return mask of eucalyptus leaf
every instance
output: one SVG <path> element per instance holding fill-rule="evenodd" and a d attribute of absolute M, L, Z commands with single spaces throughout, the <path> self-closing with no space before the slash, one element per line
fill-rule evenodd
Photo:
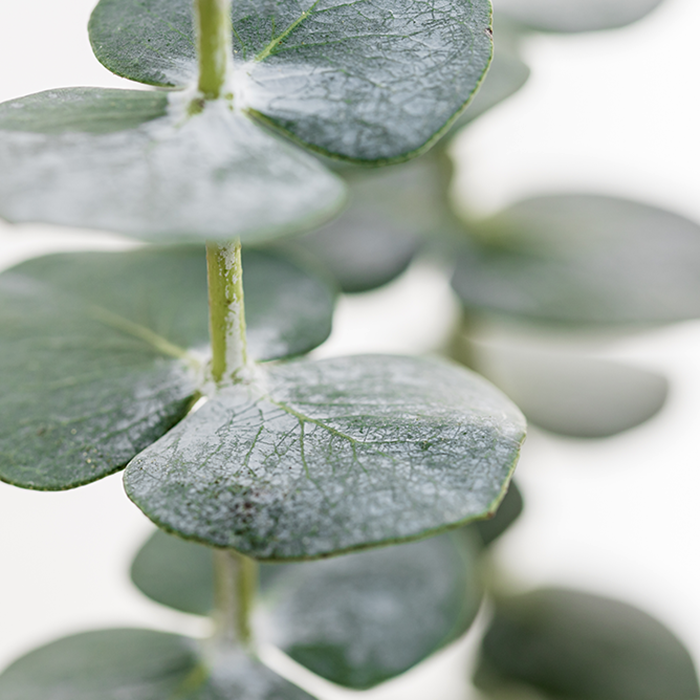
<path fill-rule="evenodd" d="M 255 617 L 265 640 L 282 648 L 297 661 L 332 682 L 355 688 L 367 688 L 405 671 L 466 631 L 477 613 L 482 596 L 477 568 L 475 540 L 462 530 L 418 542 L 301 564 L 264 564 L 260 567 L 263 613 Z M 215 602 L 212 549 L 157 531 L 140 549 L 131 568 L 132 579 L 142 592 L 158 602 L 189 613 L 209 615 Z"/>
<path fill-rule="evenodd" d="M 419 5 L 391 0 L 355 0 L 341 3 L 334 0 L 241 1 L 232 7 L 234 74 L 230 83 L 237 108 L 276 128 L 310 148 L 339 157 L 360 161 L 387 161 L 403 159 L 428 147 L 449 125 L 476 91 L 491 58 L 490 3 L 486 0 L 450 2 L 435 0 Z M 191 0 L 100 0 L 92 15 L 89 26 L 91 42 L 98 60 L 117 75 L 157 86 L 184 87 L 195 82 L 197 67 Z"/>
<path fill-rule="evenodd" d="M 213 550 L 209 547 L 171 535 L 158 528 L 138 551 L 132 563 L 130 574 L 132 582 L 144 595 L 161 604 L 186 613 L 202 616 L 211 616 L 215 603 L 214 597 L 215 582 Z M 265 592 L 279 573 L 285 571 L 291 564 L 261 564 L 258 568 L 258 577 L 261 590 Z"/>
<path fill-rule="evenodd" d="M 596 195 L 550 195 L 522 201 L 484 221 L 471 224 L 458 243 L 458 262 L 452 284 L 465 306 L 473 312 L 486 312 L 556 323 L 588 325 L 639 325 L 676 322 L 700 316 L 700 225 L 674 213 L 632 201 Z"/>
<path fill-rule="evenodd" d="M 297 661 L 319 675 L 338 684 L 356 689 L 368 688 L 404 672 L 463 634 L 471 625 L 479 609 L 482 593 L 477 565 L 478 547 L 460 531 L 422 541 L 319 561 L 279 566 L 281 570 L 273 581 L 268 593 L 270 604 L 265 628 L 270 630 L 270 639 Z"/>
<path fill-rule="evenodd" d="M 368 291 L 391 281 L 406 269 L 421 246 L 424 238 L 439 228 L 444 217 L 444 183 L 439 160 L 433 157 L 434 151 L 409 163 L 377 169 L 349 169 L 341 171 L 350 195 L 350 204 L 342 214 L 321 229 L 283 244 L 302 248 L 321 261 L 335 278 L 343 291 L 347 293 Z"/>
<path fill-rule="evenodd" d="M 526 684 L 552 698 L 575 700 L 665 700 L 695 700 L 700 694 L 696 672 L 689 653 L 677 637 L 660 622 L 640 610 L 622 602 L 576 591 L 561 589 L 541 589 L 528 594 L 497 602 L 495 616 L 483 640 L 481 664 L 475 680 L 483 688 L 497 688 L 504 684 Z"/>
<path fill-rule="evenodd" d="M 475 530 L 484 546 L 488 546 L 505 532 L 521 515 L 523 508 L 523 499 L 521 493 L 516 484 L 515 481 L 511 480 L 506 494 L 495 513 L 491 518 L 477 521 L 470 527 Z"/>
<path fill-rule="evenodd" d="M 524 412 L 529 422 L 555 433 L 581 438 L 599 438 L 614 435 L 642 424 L 657 414 L 665 405 L 669 391 L 669 382 L 667 378 L 653 371 L 575 351 L 563 352 L 552 347 L 528 348 L 477 341 L 471 344 L 475 350 L 471 354 L 475 359 L 474 368 L 504 391 Z"/>
<path fill-rule="evenodd" d="M 166 432 L 186 414 L 203 379 L 209 351 L 206 267 L 203 246 L 161 249 L 150 248 L 120 253 L 87 253 L 51 255 L 26 262 L 0 276 L 0 478 L 24 487 L 49 490 L 69 488 L 90 482 L 123 468 L 130 459 Z M 321 343 L 329 333 L 335 294 L 321 281 L 280 256 L 252 251 L 244 253 L 250 351 L 257 359 L 270 359 L 302 353 Z"/>
<path fill-rule="evenodd" d="M 454 135 L 465 126 L 517 92 L 525 85 L 530 75 L 530 69 L 523 61 L 519 55 L 515 43 L 504 29 L 499 29 L 497 25 L 494 41 L 494 56 L 484 80 L 476 96 L 466 109 L 454 123 L 448 135 Z"/>
<path fill-rule="evenodd" d="M 525 424 L 518 410 L 499 392 L 473 373 L 436 360 L 387 356 L 361 356 L 318 361 L 300 360 L 263 370 L 255 380 L 222 390 L 176 428 L 129 463 L 125 478 L 126 493 L 160 527 L 215 546 L 230 547 L 261 560 L 307 559 L 384 544 L 414 539 L 487 515 L 500 501 L 517 459 Z"/>
<path fill-rule="evenodd" d="M 579 32 L 601 30 L 621 27 L 641 19 L 661 4 L 662 0 L 494 0 L 494 11 L 498 17 L 502 14 L 524 26 L 535 30 L 553 32 Z"/>
<path fill-rule="evenodd" d="M 111 629 L 84 633 L 61 639 L 33 651 L 16 661 L 0 675 L 0 696 L 5 700 L 135 700 L 163 700 L 167 698 L 182 700 L 313 700 L 311 696 L 239 651 L 203 656 L 203 650 L 195 640 L 171 634 L 139 629 Z"/>
<path fill-rule="evenodd" d="M 130 574 L 132 582 L 144 595 L 161 604 L 186 613 L 204 616 L 211 615 L 215 606 L 214 594 L 215 586 L 213 549 L 169 534 L 157 529 L 138 551 L 131 565 Z"/>
<path fill-rule="evenodd" d="M 344 200 L 343 183 L 310 156 L 262 130 L 247 117 L 231 110 L 224 101 L 208 103 L 200 114 L 189 114 L 184 95 L 92 88 L 69 88 L 49 91 L 0 104 L 0 215 L 12 223 L 40 222 L 105 230 L 156 242 L 227 240 L 261 241 L 318 225 L 337 212 Z"/>

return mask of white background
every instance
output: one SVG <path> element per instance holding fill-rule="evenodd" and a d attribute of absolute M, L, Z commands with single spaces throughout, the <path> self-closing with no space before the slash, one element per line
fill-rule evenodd
<path fill-rule="evenodd" d="M 700 4 L 695 0 L 669 0 L 652 16 L 625 30 L 572 37 L 536 37 L 524 47 L 533 75 L 526 89 L 474 125 L 458 142 L 461 167 L 457 196 L 470 209 L 485 213 L 523 196 L 544 192 L 581 190 L 619 194 L 659 204 L 700 221 L 700 76 Z M 649 424 L 609 440 L 587 441 L 557 438 L 532 430 L 517 474 L 528 508 L 521 521 L 497 548 L 497 563 L 514 586 L 565 584 L 626 599 L 661 618 L 682 637 L 700 661 L 700 511 L 698 507 L 700 415 L 700 325 L 693 322 L 651 333 L 613 348 L 615 356 L 665 371 L 672 380 L 672 392 L 666 409 Z M 0 483 L 0 668 L 20 653 L 63 634 L 108 625 L 155 626 L 198 633 L 199 621 L 160 609 L 132 589 L 126 576 L 130 557 L 151 526 L 123 496 L 118 474 L 91 486 L 60 494 L 27 492 Z M 0 100 L 54 87 L 78 85 L 129 86 L 100 67 L 90 51 L 85 28 L 93 0 L 3 2 L 0 6 Z M 423 352 L 454 319 L 457 307 L 441 275 L 424 265 L 383 291 L 342 301 L 326 354 L 372 350 Z M 120 246 L 119 241 L 102 235 L 31 226 L 13 228 L 0 224 L 0 267 L 42 251 L 73 247 Z M 412 673 L 407 686 L 395 685 L 371 695 L 378 698 L 438 697 L 436 682 L 444 684 L 438 696 L 443 700 L 466 697 L 461 678 L 462 650 L 451 650 L 428 671 Z M 453 670 L 451 686 L 444 681 L 447 666 Z M 328 691 L 326 697 L 347 696 Z"/>

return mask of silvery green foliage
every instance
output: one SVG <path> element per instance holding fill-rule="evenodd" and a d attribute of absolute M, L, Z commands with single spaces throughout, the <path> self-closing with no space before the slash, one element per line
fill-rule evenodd
<path fill-rule="evenodd" d="M 254 380 L 219 391 L 205 405 L 131 462 L 124 477 L 127 493 L 158 526 L 218 547 L 230 547 L 261 560 L 305 559 L 416 538 L 485 516 L 498 505 L 516 462 L 526 427 L 521 414 L 503 395 L 479 377 L 455 365 L 433 360 L 378 355 L 350 357 L 319 361 L 301 360 L 262 370 Z"/>
<path fill-rule="evenodd" d="M 207 653 L 197 640 L 172 634 L 140 629 L 108 629 L 79 634 L 61 639 L 33 651 L 17 660 L 0 675 L 0 696 L 5 700 L 105 700 L 162 700 L 167 697 L 182 700 L 314 700 L 310 695 L 288 682 L 247 654 L 236 649 L 215 654 Z"/>
<path fill-rule="evenodd" d="M 641 19 L 661 4 L 662 0 L 494 0 L 494 10 L 497 16 L 507 17 L 526 27 L 540 31 L 561 32 L 581 32 L 616 28 L 621 27 Z"/>
<path fill-rule="evenodd" d="M 126 463 L 186 415 L 204 381 L 209 349 L 206 266 L 202 247 L 147 248 L 121 253 L 80 253 L 53 255 L 30 260 L 0 275 L 0 479 L 31 489 L 65 489 L 91 482 L 124 467 Z M 251 251 L 244 255 L 251 355 L 261 361 L 304 353 L 322 342 L 329 334 L 335 294 L 322 280 L 297 265 L 274 254 Z"/>
<path fill-rule="evenodd" d="M 230 85 L 238 110 L 281 131 L 309 148 L 346 159 L 377 162 L 403 159 L 424 149 L 445 130 L 475 92 L 491 59 L 491 10 L 489 0 L 431 0 L 423 5 L 395 0 L 305 0 L 261 1 L 246 0 L 232 4 L 234 74 Z M 115 74 L 152 85 L 183 87 L 193 82 L 197 70 L 191 0 L 100 0 L 90 21 L 90 38 L 97 58 Z"/>
<path fill-rule="evenodd" d="M 238 237 L 247 242 L 265 240 L 317 225 L 332 216 L 344 202 L 343 183 L 308 155 L 259 128 L 223 101 L 208 103 L 200 114 L 189 114 L 186 95 L 92 88 L 72 88 L 50 91 L 0 104 L 0 216 L 14 223 L 39 222 L 104 230 L 157 242 L 228 240 Z"/>

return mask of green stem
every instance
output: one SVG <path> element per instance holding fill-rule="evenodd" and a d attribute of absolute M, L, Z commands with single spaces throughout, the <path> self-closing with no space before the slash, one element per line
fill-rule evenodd
<path fill-rule="evenodd" d="M 245 369 L 248 365 L 240 241 L 238 239 L 231 244 L 207 243 L 207 261 L 209 292 L 210 324 L 210 333 L 213 353 L 211 367 L 212 377 L 217 384 L 235 381 L 241 370 Z"/>
<path fill-rule="evenodd" d="M 232 34 L 231 21 L 230 0 L 195 0 L 195 8 L 197 20 L 198 36 L 199 78 L 198 88 L 204 99 L 211 100 L 218 99 L 221 95 L 227 80 L 231 61 L 231 38 Z"/>
<path fill-rule="evenodd" d="M 258 569 L 257 562 L 232 550 L 214 550 L 215 588 L 215 620 L 216 626 L 215 639 L 219 647 L 250 647 L 253 642 L 250 619 L 257 589 Z"/>

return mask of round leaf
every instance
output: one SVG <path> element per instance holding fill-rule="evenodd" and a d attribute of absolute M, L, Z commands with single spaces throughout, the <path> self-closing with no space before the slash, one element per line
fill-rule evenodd
<path fill-rule="evenodd" d="M 526 684 L 550 697 L 583 700 L 594 698 L 602 700 L 693 700 L 700 695 L 697 676 L 689 653 L 673 633 L 658 621 L 636 608 L 621 602 L 580 592 L 560 589 L 543 589 L 525 595 L 500 601 L 493 621 L 483 641 L 481 665 L 477 673 L 476 682 L 485 688 L 514 683 Z"/>
<path fill-rule="evenodd" d="M 391 281 L 406 269 L 421 245 L 421 238 L 435 230 L 440 225 L 444 207 L 444 194 L 439 164 L 431 153 L 407 163 L 379 169 L 353 169 L 343 173 L 350 195 L 350 205 L 340 216 L 317 231 L 291 241 L 289 245 L 301 247 L 320 260 L 336 279 L 343 291 L 347 293 L 368 291 Z"/>
<path fill-rule="evenodd" d="M 142 593 L 156 602 L 186 613 L 204 616 L 211 615 L 215 604 L 214 597 L 215 583 L 213 550 L 208 547 L 167 534 L 161 530 L 156 530 L 139 550 L 131 565 L 131 580 Z"/>
<path fill-rule="evenodd" d="M 343 183 L 311 157 L 261 129 L 247 117 L 228 108 L 224 102 L 208 103 L 201 114 L 188 115 L 181 95 L 167 97 L 144 92 L 90 88 L 73 88 L 45 92 L 0 104 L 0 216 L 14 223 L 39 222 L 111 231 L 150 241 L 181 241 L 228 240 L 238 237 L 245 241 L 261 241 L 321 224 L 343 204 Z"/>
<path fill-rule="evenodd" d="M 300 360 L 272 368 L 250 383 L 223 390 L 130 464 L 124 479 L 128 495 L 158 526 L 215 546 L 234 548 L 254 558 L 274 560 L 313 558 L 370 546 L 413 539 L 484 516 L 500 501 L 517 459 L 524 432 L 522 415 L 505 397 L 478 376 L 454 366 L 433 360 L 385 356 L 363 356 L 319 361 Z"/>
<path fill-rule="evenodd" d="M 462 114 L 454 123 L 448 135 L 454 135 L 465 126 L 480 116 L 517 92 L 524 86 L 530 75 L 530 69 L 522 60 L 518 54 L 515 43 L 505 30 L 497 27 L 494 42 L 494 56 L 485 78 L 473 100 Z"/>
<path fill-rule="evenodd" d="M 201 616 L 211 616 L 215 604 L 214 595 L 215 586 L 213 549 L 209 547 L 171 535 L 158 528 L 138 551 L 131 565 L 131 580 L 142 593 L 157 602 L 180 611 Z M 289 564 L 261 564 L 258 569 L 259 586 L 265 592 L 279 573 L 285 571 Z"/>
<path fill-rule="evenodd" d="M 531 29 L 554 32 L 582 32 L 622 27 L 640 19 L 656 8 L 663 0 L 494 0 L 494 10 L 497 16 L 503 15 Z"/>
<path fill-rule="evenodd" d="M 61 639 L 31 652 L 15 662 L 0 675 L 0 696 L 5 700 L 104 700 L 163 700 L 168 697 L 183 700 L 313 700 L 309 695 L 238 650 L 216 655 L 203 658 L 195 640 L 170 634 L 140 629 L 111 629 L 84 633 Z"/>
<path fill-rule="evenodd" d="M 319 675 L 338 684 L 357 689 L 368 688 L 404 672 L 463 634 L 471 625 L 479 608 L 482 594 L 476 562 L 477 548 L 459 531 L 418 542 L 324 560 L 283 566 L 270 587 L 268 621 L 271 640 L 297 661 Z"/>
<path fill-rule="evenodd" d="M 452 285 L 468 309 L 524 317 L 535 320 L 571 324 L 635 325 L 674 322 L 700 316 L 700 226 L 676 214 L 632 201 L 593 195 L 554 195 L 523 201 L 487 220 L 469 227 L 474 238 L 464 235 L 459 244 L 459 258 Z"/>
<path fill-rule="evenodd" d="M 93 481 L 119 469 L 184 417 L 201 382 L 208 353 L 208 317 L 205 255 L 202 248 L 188 247 L 109 253 L 84 253 L 47 256 L 24 263 L 0 276 L 0 478 L 27 488 L 64 489 Z M 244 280 L 252 354 L 263 360 L 305 352 L 323 341 L 329 334 L 334 294 L 319 280 L 278 256 L 256 252 L 244 253 Z"/>
<path fill-rule="evenodd" d="M 669 391 L 669 382 L 666 377 L 645 369 L 582 354 L 564 354 L 555 350 L 496 347 L 489 344 L 477 357 L 474 367 L 500 388 L 522 409 L 529 421 L 551 432 L 581 438 L 600 438 L 614 435 L 637 426 L 655 416 L 664 407 Z"/>
<path fill-rule="evenodd" d="M 475 92 L 491 58 L 490 5 L 487 0 L 448 2 L 433 0 L 423 5 L 386 0 L 358 0 L 348 3 L 318 0 L 301 4 L 292 0 L 257 2 L 247 0 L 232 3 L 234 76 L 231 83 L 237 106 L 317 151 L 359 161 L 388 161 L 405 158 L 425 148 L 445 130 Z M 149 84 L 181 87 L 192 83 L 197 72 L 191 0 L 100 0 L 89 24 L 91 42 L 97 58 L 115 74 Z"/>
<path fill-rule="evenodd" d="M 354 688 L 367 688 L 403 672 L 458 637 L 469 628 L 479 608 L 482 594 L 476 563 L 477 551 L 474 540 L 462 530 L 430 539 L 374 551 L 356 553 L 336 558 L 299 564 L 263 564 L 260 568 L 261 587 L 266 604 L 265 615 L 259 621 L 268 641 L 280 646 L 298 662 L 331 681 Z M 132 564 L 132 579 L 142 592 L 159 602 L 189 613 L 208 615 L 212 611 L 214 583 L 212 549 L 171 536 L 159 530 L 143 546 Z"/>

